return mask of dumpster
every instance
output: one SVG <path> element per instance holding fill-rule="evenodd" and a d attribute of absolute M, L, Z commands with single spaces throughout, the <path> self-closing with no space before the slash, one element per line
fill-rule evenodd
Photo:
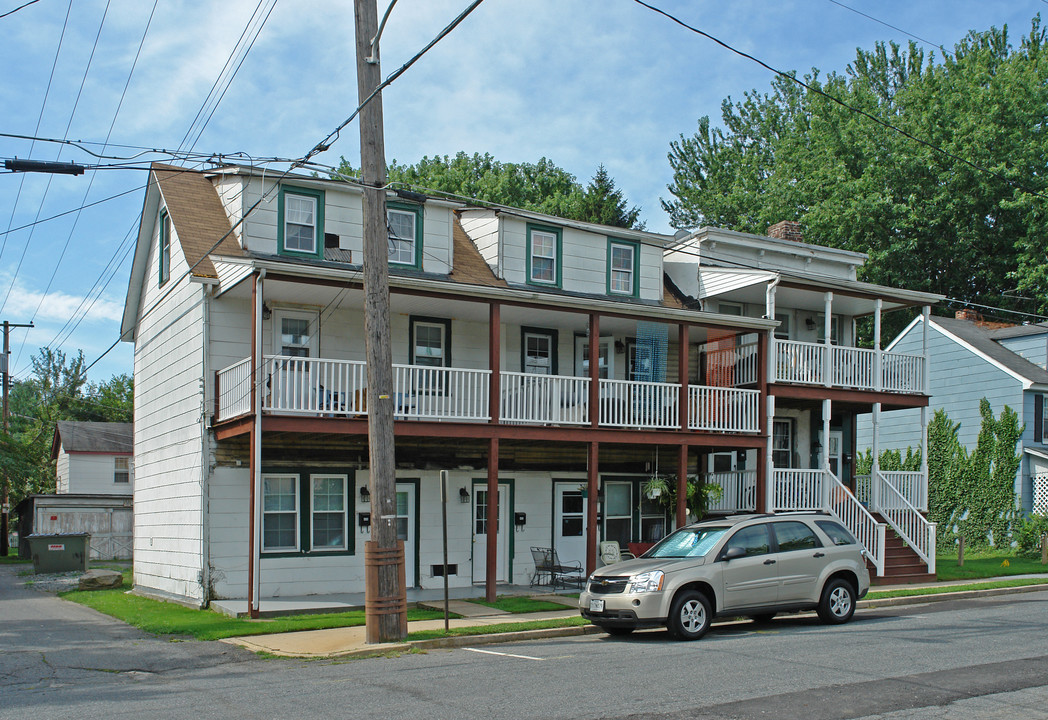
<path fill-rule="evenodd" d="M 35 573 L 53 573 L 75 571 L 86 572 L 88 564 L 88 553 L 90 545 L 90 533 L 71 533 L 69 534 L 32 534 L 27 537 Z"/>

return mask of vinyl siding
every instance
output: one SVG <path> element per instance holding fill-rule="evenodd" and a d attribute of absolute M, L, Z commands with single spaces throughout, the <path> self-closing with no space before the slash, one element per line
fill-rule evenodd
<path fill-rule="evenodd" d="M 96 494 L 132 494 L 133 486 L 133 468 L 131 472 L 131 481 L 127 483 L 118 483 L 114 481 L 116 455 L 73 453 L 67 455 L 67 477 L 66 488 L 58 492 Z M 130 459 L 129 455 L 121 456 Z"/>
<path fill-rule="evenodd" d="M 1042 334 L 997 340 L 1001 345 L 1032 363 L 1044 369 L 1048 369 L 1048 333 Z"/>

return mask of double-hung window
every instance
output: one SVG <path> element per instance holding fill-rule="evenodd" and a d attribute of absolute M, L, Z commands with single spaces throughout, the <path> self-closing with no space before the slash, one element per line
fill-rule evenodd
<path fill-rule="evenodd" d="M 315 475 L 311 475 L 311 524 L 312 528 L 311 545 L 312 550 L 345 550 L 347 546 L 347 516 L 346 509 L 348 477 L 344 475 Z"/>
<path fill-rule="evenodd" d="M 412 266 L 421 269 L 422 237 L 422 206 L 388 202 L 387 210 L 389 263 Z"/>
<path fill-rule="evenodd" d="M 557 340 L 556 331 L 549 331 L 527 328 L 522 328 L 523 352 L 522 371 L 528 374 L 547 375 L 556 374 L 557 370 L 556 354 L 557 350 Z"/>
<path fill-rule="evenodd" d="M 263 476 L 262 521 L 262 550 L 270 552 L 275 551 L 299 551 L 299 476 L 292 474 Z"/>
<path fill-rule="evenodd" d="M 409 323 L 411 340 L 409 361 L 411 365 L 427 368 L 438 368 L 449 367 L 451 362 L 451 321 L 435 318 L 423 318 L 411 317 Z M 444 393 L 444 371 L 434 370 L 417 370 L 414 386 L 420 393 Z"/>
<path fill-rule="evenodd" d="M 620 240 L 609 240 L 608 251 L 608 293 L 612 295 L 637 296 L 638 292 L 637 283 L 638 244 Z"/>
<path fill-rule="evenodd" d="M 281 186 L 278 204 L 278 251 L 282 254 L 321 256 L 323 252 L 323 246 L 320 240 L 324 235 L 324 191 L 286 186 Z"/>
<path fill-rule="evenodd" d="M 789 419 L 773 419 L 773 444 L 772 448 L 773 466 L 777 468 L 788 468 L 792 467 L 792 451 L 793 447 L 792 438 L 792 421 Z"/>
<path fill-rule="evenodd" d="M 605 522 L 604 527 L 604 540 L 616 540 L 622 548 L 632 541 L 633 531 L 633 524 L 632 483 L 626 482 L 605 482 L 604 487 L 605 494 L 604 503 Z"/>
<path fill-rule="evenodd" d="M 560 230 L 553 228 L 529 225 L 527 229 L 527 282 L 533 284 L 547 285 L 559 287 L 561 283 L 561 235 Z"/>
<path fill-rule="evenodd" d="M 170 276 L 171 252 L 171 221 L 168 212 L 165 210 L 160 213 L 158 277 L 158 284 L 161 286 L 167 282 Z"/>
<path fill-rule="evenodd" d="M 130 457 L 114 457 L 114 482 L 118 484 L 126 484 L 130 482 Z"/>

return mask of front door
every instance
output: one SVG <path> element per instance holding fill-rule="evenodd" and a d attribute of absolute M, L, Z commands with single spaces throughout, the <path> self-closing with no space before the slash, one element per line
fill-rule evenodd
<path fill-rule="evenodd" d="M 614 378 L 614 354 L 610 351 L 613 344 L 613 337 L 601 337 L 598 344 L 598 373 L 600 379 Z M 589 377 L 589 338 L 579 334 L 576 338 L 575 359 L 575 375 L 579 377 Z"/>
<path fill-rule="evenodd" d="M 413 483 L 396 483 L 396 515 L 397 537 L 404 542 L 405 556 L 405 583 L 407 587 L 415 587 L 417 579 L 415 574 L 417 537 L 416 531 L 417 521 L 416 499 L 417 486 Z"/>
<path fill-rule="evenodd" d="M 586 534 L 585 499 L 578 480 L 565 482 L 555 482 L 554 491 L 553 546 L 557 551 L 559 560 L 569 565 L 574 560 L 586 565 Z"/>
<path fill-rule="evenodd" d="M 841 479 L 841 470 L 842 466 L 841 462 L 842 454 L 843 434 L 840 430 L 835 431 L 831 430 L 829 433 L 828 456 L 828 462 L 830 471 L 839 479 Z"/>
<path fill-rule="evenodd" d="M 488 517 L 488 492 L 486 483 L 474 483 L 472 519 L 473 537 L 472 568 L 472 582 L 477 583 L 486 582 L 487 552 L 488 532 L 494 529 L 497 534 L 496 582 L 508 582 L 509 552 L 508 533 L 511 529 L 508 520 L 510 491 L 508 484 L 499 484 L 497 504 L 498 512 L 494 528 Z"/>

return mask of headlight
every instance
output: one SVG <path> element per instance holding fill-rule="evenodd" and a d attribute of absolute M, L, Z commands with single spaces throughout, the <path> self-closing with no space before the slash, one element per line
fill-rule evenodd
<path fill-rule="evenodd" d="M 663 571 L 656 570 L 643 573 L 633 576 L 630 578 L 627 588 L 627 593 L 640 593 L 661 591 L 664 577 Z"/>

